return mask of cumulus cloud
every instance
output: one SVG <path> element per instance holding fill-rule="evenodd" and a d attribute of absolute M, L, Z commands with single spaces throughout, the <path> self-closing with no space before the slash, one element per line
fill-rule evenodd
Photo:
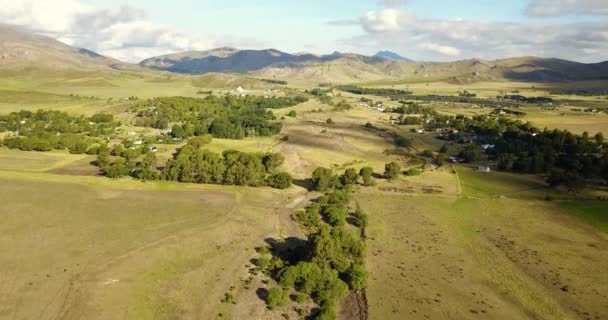
<path fill-rule="evenodd" d="M 384 9 L 371 12 L 358 19 L 365 34 L 346 40 L 346 44 L 353 48 L 387 48 L 421 60 L 448 60 L 477 57 L 491 59 L 525 55 L 532 55 L 563 58 L 589 62 L 605 60 L 608 55 L 608 22 L 565 23 L 486 22 L 461 19 L 442 20 L 421 18 L 406 10 Z"/>
<path fill-rule="evenodd" d="M 528 15 L 540 17 L 550 17 L 570 15 L 608 15 L 608 0 L 531 0 L 526 10 Z"/>
<path fill-rule="evenodd" d="M 461 54 L 461 51 L 457 48 L 454 47 L 441 45 L 433 43 L 428 43 L 430 44 L 424 44 L 420 47 L 434 51 L 443 55 L 452 56 L 457 56 Z"/>
<path fill-rule="evenodd" d="M 137 62 L 152 56 L 182 51 L 209 49 L 215 47 L 238 44 L 255 43 L 250 40 L 218 35 L 185 33 L 166 26 L 157 24 L 148 20 L 144 11 L 133 7 L 125 6 L 112 10 L 104 10 L 85 4 L 80 0 L 58 0 L 48 1 L 26 0 L 0 0 L 0 19 L 3 23 L 22 27 L 38 33 L 53 37 L 70 45 L 86 48 L 123 61 Z"/>
<path fill-rule="evenodd" d="M 400 29 L 400 23 L 399 23 L 401 12 L 395 9 L 384 9 L 379 11 L 371 11 L 367 13 L 367 15 L 361 18 L 362 24 L 367 31 L 374 32 L 385 32 L 396 31 Z"/>

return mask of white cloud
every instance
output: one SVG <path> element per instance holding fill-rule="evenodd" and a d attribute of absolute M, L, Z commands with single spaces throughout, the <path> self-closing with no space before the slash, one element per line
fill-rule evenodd
<path fill-rule="evenodd" d="M 422 48 L 426 49 L 448 56 L 457 56 L 461 54 L 461 51 L 457 48 L 454 47 L 441 45 L 433 43 L 428 43 L 430 44 L 425 44 L 421 46 Z"/>
<path fill-rule="evenodd" d="M 402 25 L 409 15 L 405 12 L 392 8 L 388 8 L 377 11 L 372 11 L 368 12 L 365 16 L 360 19 L 360 22 L 365 29 L 370 32 L 388 32 L 397 31 L 401 29 Z"/>
<path fill-rule="evenodd" d="M 380 49 L 391 49 L 418 60 L 438 60 L 442 61 L 477 57 L 487 59 L 493 59 L 524 55 L 534 55 L 562 58 L 588 62 L 604 61 L 608 55 L 608 22 L 547 23 L 501 22 L 476 21 L 461 19 L 440 20 L 420 18 L 410 11 L 394 9 L 384 9 L 379 11 L 371 12 L 358 20 L 365 33 L 344 41 L 346 45 L 354 49 L 365 48 L 370 51 Z M 390 15 L 384 12 L 390 10 Z"/>
<path fill-rule="evenodd" d="M 182 51 L 210 49 L 216 47 L 233 45 L 237 42 L 251 44 L 256 42 L 249 39 L 237 39 L 233 37 L 207 34 L 194 34 L 181 32 L 172 28 L 154 23 L 148 20 L 143 10 L 127 6 L 112 10 L 99 9 L 85 4 L 80 0 L 55 0 L 49 1 L 27 0 L 0 0 L 0 21 L 6 24 L 17 25 L 38 33 L 53 37 L 69 45 L 86 48 L 123 61 L 136 62 L 156 55 Z"/>
<path fill-rule="evenodd" d="M 608 0 L 530 0 L 526 11 L 528 15 L 540 17 L 549 17 L 571 15 L 608 15 Z"/>

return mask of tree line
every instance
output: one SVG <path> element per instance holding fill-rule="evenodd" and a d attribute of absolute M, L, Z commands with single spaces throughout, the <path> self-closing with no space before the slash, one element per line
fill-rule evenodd
<path fill-rule="evenodd" d="M 170 135 L 174 138 L 181 139 L 208 134 L 218 138 L 237 139 L 242 139 L 247 136 L 270 136 L 280 132 L 281 126 L 270 109 L 286 108 L 307 101 L 307 98 L 299 96 L 293 97 L 267 97 L 250 96 L 242 97 L 233 95 L 217 96 L 210 96 L 203 98 L 171 97 L 157 98 L 136 104 L 131 110 L 136 113 L 135 126 L 150 127 L 165 130 L 171 128 Z"/>
<path fill-rule="evenodd" d="M 341 175 L 334 174 L 332 170 L 318 167 L 313 175 L 314 189 L 326 192 L 305 209 L 295 213 L 294 216 L 307 234 L 307 240 L 303 246 L 287 254 L 278 252 L 270 259 L 263 256 L 255 263 L 280 284 L 269 291 L 267 301 L 270 307 L 274 307 L 287 304 L 290 290 L 297 291 L 296 302 L 311 299 L 321 307 L 315 319 L 337 319 L 337 304 L 347 296 L 349 292 L 362 290 L 367 284 L 368 274 L 365 268 L 365 257 L 367 249 L 363 240 L 368 219 L 367 214 L 360 209 L 350 210 L 349 206 L 353 193 L 353 187 L 362 175 L 371 186 L 371 169 L 366 168 L 358 172 L 354 169 L 348 169 Z M 345 228 L 347 222 L 361 229 L 362 238 L 355 236 Z"/>
<path fill-rule="evenodd" d="M 283 189 L 290 187 L 292 182 L 291 176 L 285 172 L 277 172 L 277 168 L 284 162 L 284 157 L 277 153 L 248 153 L 231 150 L 225 151 L 221 154 L 212 152 L 201 147 L 206 143 L 200 137 L 192 139 L 159 169 L 155 153 L 150 151 L 146 148 L 125 148 L 121 145 L 117 145 L 110 149 L 106 146 L 99 148 L 98 153 L 97 164 L 109 178 L 118 178 L 129 175 L 142 180 L 158 180 L 191 183 L 250 186 L 269 186 L 274 188 Z"/>

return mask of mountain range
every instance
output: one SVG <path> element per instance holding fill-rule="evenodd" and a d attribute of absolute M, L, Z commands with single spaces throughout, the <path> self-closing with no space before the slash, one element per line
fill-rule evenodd
<path fill-rule="evenodd" d="M 87 49 L 75 48 L 50 38 L 0 26 L 0 69 L 15 69 L 33 66 L 42 66 L 48 69 L 139 70 L 155 70 L 186 74 L 201 74 L 214 72 L 243 74 L 256 78 L 340 83 L 355 82 L 408 80 L 417 81 L 447 81 L 459 83 L 466 83 L 478 81 L 510 80 L 539 82 L 608 79 L 608 62 L 587 64 L 552 58 L 523 57 L 495 60 L 470 59 L 452 62 L 415 62 L 389 51 L 381 51 L 373 56 L 336 52 L 327 55 L 301 54 L 290 54 L 275 49 L 257 50 L 241 50 L 233 48 L 221 48 L 205 51 L 194 51 L 170 54 L 147 59 L 136 65 L 125 63 L 101 55 Z"/>

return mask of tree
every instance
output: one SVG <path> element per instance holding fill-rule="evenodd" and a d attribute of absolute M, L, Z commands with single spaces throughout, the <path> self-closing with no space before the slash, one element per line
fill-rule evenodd
<path fill-rule="evenodd" d="M 157 170 L 156 165 L 157 159 L 155 153 L 149 152 L 145 156 L 135 174 L 136 177 L 142 180 L 157 180 L 160 176 L 160 172 Z"/>
<path fill-rule="evenodd" d="M 363 185 L 366 186 L 371 186 L 375 184 L 375 183 L 372 177 L 373 173 L 373 169 L 370 167 L 365 167 L 361 169 L 359 173 L 363 180 Z"/>
<path fill-rule="evenodd" d="M 339 183 L 337 176 L 334 176 L 333 171 L 330 169 L 319 167 L 313 171 L 312 177 L 313 187 L 315 191 L 325 192 L 332 189 L 336 187 Z"/>
<path fill-rule="evenodd" d="M 272 153 L 265 155 L 262 160 L 263 163 L 267 171 L 270 172 L 274 171 L 277 168 L 283 164 L 285 159 L 283 155 L 279 153 Z"/>
<path fill-rule="evenodd" d="M 280 189 L 286 189 L 290 187 L 292 183 L 292 178 L 288 173 L 284 172 L 280 172 L 272 175 L 268 178 L 267 185 L 273 188 Z"/>
<path fill-rule="evenodd" d="M 604 136 L 602 132 L 598 132 L 594 137 L 597 144 L 600 145 L 604 143 Z"/>
<path fill-rule="evenodd" d="M 357 209 L 353 214 L 354 222 L 355 226 L 360 227 L 358 228 L 364 229 L 367 227 L 368 223 L 368 217 L 366 213 L 362 210 L 361 209 Z"/>
<path fill-rule="evenodd" d="M 445 144 L 440 148 L 439 153 L 445 154 L 446 152 L 447 154 L 448 148 L 449 150 L 448 144 Z"/>
<path fill-rule="evenodd" d="M 473 144 L 472 144 L 465 146 L 465 149 L 461 151 L 460 156 L 461 157 L 467 162 L 472 163 L 478 161 L 480 157 L 480 152 L 477 146 Z"/>
<path fill-rule="evenodd" d="M 395 140 L 395 144 L 400 147 L 406 147 L 404 148 L 411 147 L 412 145 L 411 139 L 408 138 L 408 137 L 401 135 L 397 135 L 394 140 Z"/>
<path fill-rule="evenodd" d="M 333 125 L 331 124 L 335 124 L 334 123 L 333 119 L 329 118 L 327 119 L 326 120 L 326 124 Z"/>
<path fill-rule="evenodd" d="M 358 291 L 362 289 L 366 286 L 368 278 L 368 273 L 367 273 L 363 264 L 357 263 L 358 264 L 353 264 L 347 272 L 347 281 L 351 289 Z"/>
<path fill-rule="evenodd" d="M 212 142 L 212 136 L 208 134 L 204 134 L 206 135 L 203 135 L 191 138 L 188 142 L 188 144 L 193 146 L 196 150 Z"/>
<path fill-rule="evenodd" d="M 351 168 L 347 168 L 341 178 L 343 186 L 344 185 L 354 185 L 357 183 L 359 175 L 356 170 L 357 169 Z"/>
<path fill-rule="evenodd" d="M 267 299 L 267 303 L 270 309 L 282 306 L 288 303 L 289 301 L 289 291 L 284 289 L 281 287 L 275 287 L 271 289 L 270 289 L 268 293 Z"/>
<path fill-rule="evenodd" d="M 497 165 L 499 170 L 508 171 L 512 170 L 516 160 L 515 156 L 511 154 L 502 154 L 498 157 L 498 161 Z"/>
<path fill-rule="evenodd" d="M 297 112 L 294 110 L 292 110 L 288 112 L 287 115 L 287 116 L 291 117 L 295 117 L 297 116 Z"/>
<path fill-rule="evenodd" d="M 393 180 L 397 178 L 401 172 L 401 168 L 399 164 L 395 162 L 392 162 L 387 164 L 386 163 L 385 168 L 384 177 L 389 180 Z"/>

